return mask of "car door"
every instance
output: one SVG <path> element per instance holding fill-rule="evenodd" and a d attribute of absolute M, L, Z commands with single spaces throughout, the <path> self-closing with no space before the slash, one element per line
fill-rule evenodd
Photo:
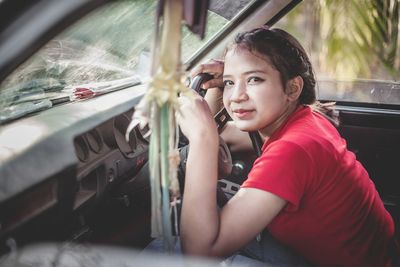
<path fill-rule="evenodd" d="M 317 80 L 317 98 L 322 102 L 335 102 L 337 114 L 340 124 L 338 129 L 357 159 L 364 165 L 382 198 L 387 209 L 391 214 L 396 223 L 398 230 L 400 219 L 400 189 L 399 185 L 400 141 L 400 73 L 399 48 L 400 44 L 399 33 L 398 5 L 378 6 L 369 1 L 369 5 L 363 6 L 357 1 L 351 1 L 344 3 L 330 3 L 304 2 L 274 26 L 281 27 L 290 31 L 302 42 L 311 58 Z M 397 1 L 387 1 L 393 4 Z"/>

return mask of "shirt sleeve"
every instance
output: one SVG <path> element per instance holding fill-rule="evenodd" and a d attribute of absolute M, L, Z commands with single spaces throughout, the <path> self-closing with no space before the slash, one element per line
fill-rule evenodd
<path fill-rule="evenodd" d="M 313 176 L 312 159 L 305 149 L 294 143 L 285 141 L 278 140 L 267 146 L 260 157 L 255 162 L 249 174 L 247 179 L 242 186 L 244 188 L 255 188 L 267 191 L 280 197 L 289 202 L 285 209 L 287 211 L 295 211 L 299 209 L 300 203 Z"/>

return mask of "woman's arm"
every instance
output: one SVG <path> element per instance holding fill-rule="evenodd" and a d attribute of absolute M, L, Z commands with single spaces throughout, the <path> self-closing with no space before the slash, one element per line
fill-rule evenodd
<path fill-rule="evenodd" d="M 188 138 L 190 146 L 187 164 L 184 194 L 181 218 L 181 238 L 184 252 L 189 254 L 211 256 L 223 256 L 228 255 L 242 247 L 264 229 L 267 225 L 285 205 L 286 201 L 268 192 L 257 189 L 242 189 L 219 211 L 216 203 L 217 172 L 218 133 L 209 108 L 205 101 L 199 96 L 194 94 L 194 102 L 185 97 L 181 98 L 181 113 L 178 117 L 178 121 L 184 134 Z"/>
<path fill-rule="evenodd" d="M 238 129 L 235 125 L 233 121 L 229 121 L 225 126 L 221 132 L 220 135 L 225 142 L 228 146 L 230 151 L 233 152 L 243 152 L 250 151 L 248 152 L 254 151 L 254 149 L 248 132 L 245 132 Z"/>

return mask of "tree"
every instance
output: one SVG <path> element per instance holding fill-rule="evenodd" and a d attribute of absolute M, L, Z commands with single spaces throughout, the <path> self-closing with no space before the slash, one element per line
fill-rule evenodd
<path fill-rule="evenodd" d="M 303 1 L 298 9 L 293 11 L 284 24 L 292 33 L 294 28 L 298 29 L 299 33 L 293 32 L 297 37 L 302 40 L 312 56 L 315 66 L 319 66 L 318 72 L 340 80 L 342 79 L 351 80 L 358 78 L 398 80 L 400 76 L 400 45 L 399 26 L 400 0 L 320 0 L 318 1 Z M 302 25 L 301 29 L 297 28 Z"/>

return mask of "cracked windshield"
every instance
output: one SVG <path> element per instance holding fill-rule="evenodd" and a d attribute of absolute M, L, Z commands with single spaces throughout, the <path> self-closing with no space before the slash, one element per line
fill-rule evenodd
<path fill-rule="evenodd" d="M 148 79 L 150 64 L 150 52 L 155 24 L 155 14 L 157 1 L 140 0 L 142 1 L 119 1 L 105 6 L 79 21 L 51 41 L 15 71 L 5 80 L 0 85 L 0 124 L 49 108 L 62 103 L 90 98 L 99 95 L 143 83 Z M 183 27 L 182 62 L 186 61 L 214 35 L 241 9 L 250 1 L 239 1 L 228 8 L 223 8 L 228 1 L 212 1 L 208 13 L 205 39 L 201 40 Z"/>
<path fill-rule="evenodd" d="M 0 84 L 0 124 L 64 103 L 88 98 L 143 83 L 149 78 L 150 52 L 154 28 L 155 14 L 157 1 L 140 0 L 142 1 L 119 1 L 107 5 L 79 21 L 51 41 L 22 65 Z M 354 1 L 304 1 L 274 26 L 286 29 L 298 38 L 306 48 L 311 56 L 318 81 L 317 86 L 320 100 L 326 100 L 380 104 L 400 105 L 400 64 L 399 5 L 394 1 L 386 1 L 384 5 L 378 5 L 376 1 L 366 1 L 367 5 Z M 249 3 L 255 1 L 245 0 L 238 1 L 220 0 L 210 2 L 207 21 L 205 38 L 201 40 L 183 27 L 182 61 L 187 62 L 192 55 L 223 29 L 225 25 Z"/>

